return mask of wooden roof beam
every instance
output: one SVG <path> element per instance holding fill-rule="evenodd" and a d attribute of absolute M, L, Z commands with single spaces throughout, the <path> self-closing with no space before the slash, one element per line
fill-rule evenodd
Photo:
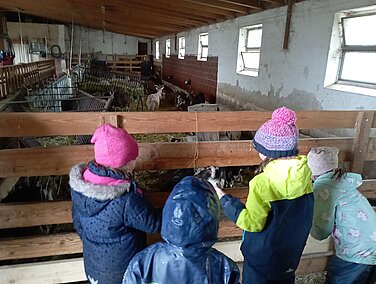
<path fill-rule="evenodd" d="M 257 0 L 218 0 L 221 2 L 228 3 L 245 7 L 258 10 L 262 10 L 264 9 L 264 5 Z"/>
<path fill-rule="evenodd" d="M 159 0 L 158 3 L 164 3 L 177 9 L 182 9 L 195 11 L 193 10 L 200 10 L 201 12 L 206 14 L 209 13 L 213 15 L 220 15 L 224 16 L 228 18 L 236 16 L 235 15 L 235 13 L 230 11 L 224 10 L 220 8 L 208 6 L 201 3 L 201 1 L 198 1 L 194 3 L 185 1 L 176 1 L 172 3 L 171 4 L 171 0 Z"/>
<path fill-rule="evenodd" d="M 228 3 L 212 0 L 184 0 L 184 1 L 193 3 L 200 4 L 205 6 L 218 8 L 236 13 L 245 15 L 250 13 L 250 11 L 248 8 L 239 6 L 240 5 L 235 5 Z"/>

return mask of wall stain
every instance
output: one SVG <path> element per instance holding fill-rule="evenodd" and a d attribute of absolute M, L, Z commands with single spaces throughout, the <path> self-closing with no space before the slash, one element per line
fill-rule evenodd
<path fill-rule="evenodd" d="M 248 110 L 252 111 L 273 110 L 276 108 L 283 106 L 289 107 L 295 110 L 309 109 L 312 110 L 318 110 L 322 109 L 321 103 L 315 96 L 315 94 L 294 88 L 288 96 L 280 96 L 283 89 L 283 84 L 276 89 L 271 83 L 268 93 L 265 94 L 260 91 L 252 91 L 246 90 L 237 86 L 233 86 L 229 84 L 220 83 L 218 84 L 217 103 L 223 110 Z"/>

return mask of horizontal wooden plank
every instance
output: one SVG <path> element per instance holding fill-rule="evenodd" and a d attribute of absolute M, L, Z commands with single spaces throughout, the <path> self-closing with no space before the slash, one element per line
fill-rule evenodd
<path fill-rule="evenodd" d="M 12 238 L 0 239 L 0 260 L 23 259 L 47 256 L 73 254 L 82 252 L 82 244 L 79 236 L 75 233 L 59 233 L 61 234 L 56 234 L 41 236 L 37 236 L 17 238 Z M 221 222 L 218 234 L 219 238 L 237 237 L 241 236 L 241 229 L 237 228 L 232 222 L 226 220 Z M 154 235 L 148 235 L 148 243 L 151 244 L 161 240 L 158 234 Z"/>
<path fill-rule="evenodd" d="M 371 161 L 376 161 L 376 138 L 370 138 L 368 144 L 367 149 L 366 160 Z"/>
<path fill-rule="evenodd" d="M 326 271 L 327 266 L 330 256 L 334 253 L 330 251 L 331 252 L 317 253 L 303 255 L 301 259 L 298 267 L 296 273 L 296 275 L 305 275 L 316 272 L 322 272 Z"/>
<path fill-rule="evenodd" d="M 360 191 L 366 198 L 371 199 L 376 199 L 376 179 L 369 179 L 367 180 L 363 180 L 363 183 L 360 188 Z"/>
<path fill-rule="evenodd" d="M 75 258 L 71 259 L 34 263 L 5 266 L 0 267 L 0 282 L 5 284 L 39 284 L 62 283 L 69 283 L 82 281 L 86 281 L 82 258 Z M 305 255 L 302 256 L 297 272 L 297 275 L 303 275 L 315 272 L 325 271 L 328 259 L 330 256 L 331 252 L 326 253 Z M 229 242 L 227 243 L 218 243 L 215 245 L 217 249 L 236 261 L 242 257 L 239 253 L 239 243 L 235 242 Z"/>
<path fill-rule="evenodd" d="M 235 166 L 258 165 L 260 162 L 257 152 L 253 149 L 249 140 L 241 141 L 227 141 L 209 142 L 189 143 L 148 143 L 140 144 L 140 154 L 137 160 L 136 170 L 177 169 L 199 167 L 214 165 L 215 166 Z M 28 148 L 20 149 L 0 150 L 0 177 L 41 176 L 67 174 L 73 165 L 80 163 L 85 163 L 93 159 L 93 145 L 72 145 L 72 146 Z M 340 138 L 336 139 L 301 139 L 300 144 L 301 153 L 306 154 L 312 146 L 337 146 L 345 154 L 351 152 L 352 139 L 346 138 Z M 197 146 L 197 156 L 194 154 Z"/>
<path fill-rule="evenodd" d="M 77 113 L 29 113 L 0 113 L 0 137 L 46 136 L 63 135 L 92 134 L 99 125 L 103 116 L 119 115 L 121 117 L 122 125 L 130 133 L 164 133 L 187 132 L 235 131 L 247 131 L 256 130 L 263 123 L 271 117 L 271 112 L 259 112 L 239 111 L 237 112 L 202 112 L 198 113 L 190 112 L 119 112 L 103 113 L 99 112 Z M 357 111 L 302 111 L 297 112 L 298 118 L 298 126 L 302 129 L 311 129 L 315 128 L 319 129 L 340 128 L 354 128 Z"/>
<path fill-rule="evenodd" d="M 0 203 L 0 229 L 14 228 L 34 226 L 43 225 L 72 223 L 71 212 L 71 201 L 49 201 L 47 202 L 10 203 Z M 170 194 L 167 192 L 158 192 L 144 191 L 145 198 L 156 208 L 162 207 Z M 240 231 L 235 229 L 235 225 L 228 221 L 223 221 L 220 236 L 221 237 L 240 236 Z M 240 188 L 238 189 L 229 189 L 227 192 L 243 200 L 244 202 L 248 194 L 248 188 Z"/>
<path fill-rule="evenodd" d="M 0 283 L 9 284 L 40 284 L 63 283 L 69 283 L 83 281 L 87 280 L 84 271 L 83 258 L 75 258 L 73 259 L 51 261 L 5 266 L 0 266 Z"/>

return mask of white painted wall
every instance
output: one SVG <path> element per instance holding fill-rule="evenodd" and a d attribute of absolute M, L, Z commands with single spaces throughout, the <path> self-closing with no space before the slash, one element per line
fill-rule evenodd
<path fill-rule="evenodd" d="M 104 31 L 99 30 L 95 30 L 77 26 L 75 26 L 73 39 L 74 37 L 73 53 L 79 53 L 80 47 L 80 41 L 81 45 L 82 53 L 98 52 L 102 52 L 104 54 L 132 55 L 138 54 L 138 42 L 144 42 L 148 43 L 148 54 L 152 53 L 151 52 L 150 47 L 150 40 L 148 39 L 125 35 Z M 68 41 L 66 45 L 69 51 L 70 45 L 71 29 L 66 27 L 67 39 Z"/>
<path fill-rule="evenodd" d="M 222 105 L 231 109 L 270 109 L 283 105 L 298 109 L 376 109 L 376 98 L 358 94 L 332 90 L 323 87 L 326 66 L 332 28 L 335 13 L 342 10 L 361 7 L 375 4 L 375 0 L 310 0 L 296 4 L 293 9 L 290 35 L 289 48 L 286 52 L 282 49 L 287 7 L 279 8 L 192 30 L 176 35 L 186 37 L 186 54 L 197 54 L 198 36 L 200 32 L 209 32 L 209 56 L 219 56 L 217 102 Z M 239 31 L 240 27 L 263 23 L 263 36 L 259 77 L 253 77 L 236 74 L 236 65 Z M 175 35 L 159 38 L 161 45 L 161 52 L 165 53 L 165 39 L 171 38 L 171 54 L 176 54 L 174 47 Z"/>

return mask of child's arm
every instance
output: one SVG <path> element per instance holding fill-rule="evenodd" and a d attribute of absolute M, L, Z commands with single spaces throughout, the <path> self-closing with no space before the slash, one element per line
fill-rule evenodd
<path fill-rule="evenodd" d="M 146 199 L 141 196 L 137 194 L 132 194 L 128 201 L 124 211 L 124 217 L 125 223 L 138 230 L 143 231 L 147 233 L 155 233 L 160 232 L 161 228 L 161 218 L 162 212 L 161 208 L 155 209 L 157 208 L 152 207 L 150 203 Z"/>
<path fill-rule="evenodd" d="M 219 198 L 225 214 L 229 219 L 233 221 L 236 225 L 244 230 L 252 232 L 257 232 L 261 231 L 264 227 L 266 220 L 270 210 L 270 204 L 262 195 L 262 191 L 259 187 L 257 183 L 253 182 L 248 195 L 247 201 L 245 205 L 237 198 L 229 194 L 227 194 L 221 189 L 217 185 L 213 180 L 209 180 L 213 186 L 216 191 Z"/>
<path fill-rule="evenodd" d="M 312 228 L 310 233 L 313 238 L 317 240 L 322 240 L 327 238 L 332 232 L 334 228 L 335 214 L 336 203 L 336 199 L 331 189 L 324 186 L 317 186 L 314 189 L 314 215 Z"/>

